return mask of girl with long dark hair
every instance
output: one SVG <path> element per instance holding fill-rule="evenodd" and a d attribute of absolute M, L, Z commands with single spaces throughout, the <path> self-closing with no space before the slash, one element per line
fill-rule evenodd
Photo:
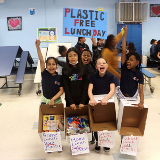
<path fill-rule="evenodd" d="M 64 86 L 65 96 L 66 103 L 66 107 L 72 107 L 72 109 L 76 109 L 76 106 L 79 106 L 79 108 L 84 107 L 84 105 L 88 104 L 88 95 L 87 91 L 88 87 L 88 72 L 87 68 L 82 62 L 81 58 L 81 54 L 79 50 L 77 48 L 73 47 L 67 51 L 66 59 L 66 63 L 64 67 L 63 66 L 62 74 Z"/>

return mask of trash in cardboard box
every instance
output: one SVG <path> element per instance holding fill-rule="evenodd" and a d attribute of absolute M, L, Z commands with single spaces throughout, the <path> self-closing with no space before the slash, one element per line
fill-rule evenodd
<path fill-rule="evenodd" d="M 89 124 L 88 120 L 84 118 L 80 118 L 75 116 L 69 116 L 71 117 L 67 118 L 68 122 L 67 127 L 67 135 L 73 135 L 81 133 L 85 133 L 90 132 Z"/>
<path fill-rule="evenodd" d="M 65 116 L 61 115 L 61 121 L 58 116 L 58 120 L 56 120 L 56 116 L 54 115 L 44 115 L 43 118 L 43 131 L 48 132 L 56 132 L 62 130 L 63 132 L 64 128 L 64 117 Z"/>

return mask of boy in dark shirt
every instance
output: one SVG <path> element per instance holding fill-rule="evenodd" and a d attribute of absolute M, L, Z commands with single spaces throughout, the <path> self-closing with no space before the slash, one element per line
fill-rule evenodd
<path fill-rule="evenodd" d="M 93 63 L 95 67 L 96 61 L 98 58 L 101 58 L 101 54 L 104 47 L 104 42 L 103 44 L 104 40 L 103 39 L 97 38 L 97 42 L 96 44 L 96 39 L 94 37 L 93 35 L 91 39 L 93 44 L 92 44 L 93 58 Z"/>
<path fill-rule="evenodd" d="M 89 49 L 89 46 L 85 43 L 83 43 L 87 40 L 86 39 L 85 37 L 78 37 L 78 41 L 76 45 L 74 46 L 81 52 L 85 49 Z"/>

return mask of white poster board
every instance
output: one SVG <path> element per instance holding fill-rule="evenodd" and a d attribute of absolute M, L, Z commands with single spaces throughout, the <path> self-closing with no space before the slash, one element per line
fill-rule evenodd
<path fill-rule="evenodd" d="M 60 132 L 43 132 L 42 135 L 43 136 L 44 150 L 46 152 L 53 152 L 62 151 L 61 137 Z"/>
<path fill-rule="evenodd" d="M 70 136 L 70 140 L 72 155 L 84 154 L 89 153 L 90 153 L 89 149 L 88 138 L 87 133 L 83 133 L 85 134 L 72 135 Z"/>
<path fill-rule="evenodd" d="M 93 97 L 98 104 L 103 98 L 107 96 L 107 94 L 104 94 L 100 95 L 93 95 Z M 115 101 L 114 96 L 112 97 L 108 100 L 108 103 L 114 103 Z M 89 102 L 90 104 L 90 101 Z"/>
<path fill-rule="evenodd" d="M 98 146 L 109 147 L 109 148 L 113 148 L 115 143 L 115 132 L 113 131 L 98 131 Z"/>
<path fill-rule="evenodd" d="M 139 138 L 135 136 L 124 136 L 122 140 L 122 142 L 120 150 L 121 153 L 124 154 L 135 156 L 137 155 L 138 144 Z"/>

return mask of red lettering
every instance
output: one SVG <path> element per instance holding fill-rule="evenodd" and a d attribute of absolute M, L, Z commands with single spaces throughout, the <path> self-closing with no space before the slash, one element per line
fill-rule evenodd
<path fill-rule="evenodd" d="M 69 8 L 65 8 L 65 18 L 68 12 L 69 14 L 70 10 Z"/>
<path fill-rule="evenodd" d="M 93 30 L 93 36 L 96 36 L 97 34 L 97 30 Z"/>
<path fill-rule="evenodd" d="M 65 34 L 70 34 L 70 32 L 67 32 L 67 28 L 65 28 Z"/>
<path fill-rule="evenodd" d="M 79 23 L 79 19 L 75 19 L 74 22 L 74 26 L 76 26 L 76 23 Z"/>

